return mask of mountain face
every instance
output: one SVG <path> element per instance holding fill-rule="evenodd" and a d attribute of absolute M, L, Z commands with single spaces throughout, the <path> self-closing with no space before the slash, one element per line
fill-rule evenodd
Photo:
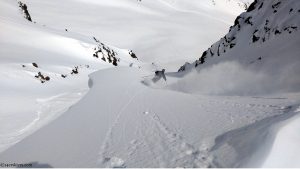
<path fill-rule="evenodd" d="M 215 43 L 204 52 L 200 58 L 193 63 L 187 63 L 180 68 L 178 72 L 184 72 L 186 73 L 192 70 L 196 70 L 199 72 L 205 68 L 225 62 L 235 62 L 245 69 L 251 70 L 254 74 L 261 73 L 268 74 L 268 78 L 273 78 L 273 81 L 282 81 L 278 86 L 284 86 L 283 84 L 288 81 L 294 86 L 298 86 L 299 82 L 296 74 L 300 72 L 299 67 L 300 63 L 299 56 L 299 49 L 298 45 L 300 41 L 300 35 L 299 31 L 300 27 L 300 1 L 294 0 L 285 1 L 283 0 L 256 0 L 249 6 L 248 10 L 237 17 L 233 25 L 225 36 Z M 288 80 L 287 77 L 293 76 L 295 80 Z M 291 90 L 298 90 L 300 87 L 296 87 Z"/>
<path fill-rule="evenodd" d="M 198 60 L 194 62 L 193 66 L 197 67 L 206 63 L 213 63 L 212 59 L 217 62 L 224 59 L 224 60 L 228 59 L 228 55 L 229 55 L 239 50 L 243 50 L 248 47 L 258 49 L 262 45 L 269 43 L 274 43 L 281 40 L 288 36 L 292 37 L 299 36 L 300 22 L 299 18 L 300 12 L 299 1 L 279 1 L 281 0 L 274 1 L 270 0 L 264 1 L 257 0 L 250 5 L 247 11 L 236 18 L 234 25 L 230 27 L 229 33 L 222 38 L 208 49 L 202 55 Z M 248 60 L 254 59 L 256 56 L 260 61 L 263 56 L 255 55 L 260 52 L 252 51 L 256 53 L 255 54 L 251 53 L 251 55 L 245 58 Z M 179 71 L 183 71 L 187 66 L 183 66 Z M 239 56 L 230 56 L 235 57 L 239 58 Z M 245 53 L 244 55 L 250 55 Z"/>

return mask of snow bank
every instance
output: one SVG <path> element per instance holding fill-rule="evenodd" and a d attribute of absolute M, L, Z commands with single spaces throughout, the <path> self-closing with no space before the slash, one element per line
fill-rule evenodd
<path fill-rule="evenodd" d="M 294 109 L 298 107 L 293 105 L 292 106 L 282 107 L 283 113 L 279 115 L 277 115 L 263 119 L 252 124 L 235 130 L 230 131 L 221 135 L 216 138 L 214 147 L 212 148 L 212 152 L 214 155 L 214 162 L 213 162 L 216 167 L 261 167 L 265 163 L 265 159 L 269 156 L 274 157 L 272 156 L 278 157 L 278 153 L 274 155 L 272 151 L 270 152 L 272 148 L 276 134 L 279 128 L 278 123 L 286 123 L 285 121 L 293 117 L 299 112 Z M 281 156 L 282 158 L 277 160 L 280 162 L 269 161 L 274 164 L 273 167 L 280 167 L 278 164 L 294 160 L 289 158 L 286 156 Z M 291 142 L 297 141 L 290 137 L 288 139 L 293 141 Z M 282 143 L 281 148 L 285 147 Z M 288 153 L 284 155 L 293 155 Z M 282 153 L 286 153 L 286 151 L 282 151 Z"/>
<path fill-rule="evenodd" d="M 287 167 L 292 168 L 296 168 L 300 166 L 299 155 L 300 149 L 299 145 L 300 141 L 300 133 L 299 135 L 300 127 L 300 119 L 299 114 L 298 116 L 281 124 L 281 128 L 277 131 L 278 133 L 275 138 L 275 140 L 271 150 L 269 154 L 264 162 L 261 167 L 266 168 L 271 168 L 276 167 L 283 168 Z M 296 112 L 300 113 L 300 107 Z"/>

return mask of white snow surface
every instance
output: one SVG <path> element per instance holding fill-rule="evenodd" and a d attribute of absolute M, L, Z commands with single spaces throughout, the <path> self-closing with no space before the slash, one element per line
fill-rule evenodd
<path fill-rule="evenodd" d="M 144 75 L 149 72 L 128 68 L 104 69 L 91 75 L 90 84 L 91 89 L 81 100 L 58 118 L 0 155 L 1 161 L 8 161 L 13 160 L 18 163 L 33 162 L 40 164 L 48 164 L 54 167 L 174 167 L 207 167 L 220 165 L 219 156 L 228 151 L 236 148 L 226 139 L 215 139 L 219 136 L 222 137 L 223 133 L 249 125 L 255 124 L 268 117 L 281 116 L 289 116 L 292 108 L 288 106 L 294 104 L 295 100 L 291 97 L 286 99 L 242 97 L 212 96 L 191 95 L 177 92 L 150 88 L 141 83 Z M 246 160 L 241 157 L 233 157 L 225 161 L 229 163 L 234 163 L 239 160 Z M 257 134 L 245 142 L 245 147 L 248 141 L 255 141 L 259 134 Z M 110 83 L 117 79 L 119 83 Z M 223 150 L 223 146 L 232 148 Z"/>
<path fill-rule="evenodd" d="M 300 137 L 299 134 L 300 126 L 299 119 L 300 121 L 299 114 L 298 116 L 282 124 L 275 138 L 274 144 L 269 156 L 267 157 L 262 166 L 262 167 L 267 168 L 274 168 L 278 167 L 282 168 L 286 167 L 291 168 L 295 168 L 299 167 L 300 163 L 298 159 L 298 152 L 300 151 L 299 146 Z M 295 110 L 299 113 L 300 109 Z M 285 159 L 289 159 L 290 160 L 285 160 Z"/>
<path fill-rule="evenodd" d="M 78 101 L 88 90 L 88 74 L 97 70 L 112 67 L 112 65 L 93 57 L 93 48 L 98 45 L 91 37 L 85 36 L 75 33 L 71 33 L 50 28 L 37 24 L 30 23 L 23 18 L 21 11 L 19 11 L 17 1 L 3 0 L 0 6 L 1 15 L 0 22 L 1 27 L 0 40 L 1 47 L 0 54 L 0 76 L 2 80 L 0 86 L 1 93 L 0 98 L 0 122 L 1 126 L 0 131 L 0 149 L 2 151 L 34 131 L 38 128 L 65 111 L 72 105 Z M 138 66 L 138 62 L 130 57 L 127 50 L 111 47 L 118 52 L 118 56 L 121 60 L 120 65 L 128 66 L 132 63 Z M 40 80 L 34 77 L 39 73 L 45 76 L 49 76 L 51 81 L 41 84 Z M 70 74 L 75 67 L 78 67 L 79 74 Z M 37 68 L 33 66 L 33 62 L 37 64 Z M 62 75 L 68 76 L 64 79 Z"/>
<path fill-rule="evenodd" d="M 229 1 L 225 0 L 214 0 L 214 4 L 212 0 L 189 0 L 187 3 L 186 0 L 143 0 L 140 2 L 136 0 L 51 0 L 46 1 L 34 0 L 24 0 L 29 7 L 34 20 L 41 24 L 47 25 L 61 30 L 67 28 L 70 32 L 74 32 L 90 36 L 98 37 L 104 42 L 109 42 L 111 45 L 126 49 L 131 49 L 136 52 L 141 61 L 149 63 L 153 62 L 162 67 L 166 68 L 170 71 L 175 71 L 183 63 L 187 61 L 191 61 L 226 33 L 237 15 L 244 11 L 244 8 L 239 6 L 238 2 L 234 0 Z M 194 47 L 196 43 L 198 47 Z"/>
<path fill-rule="evenodd" d="M 285 36 L 278 41 L 271 39 L 268 43 L 247 48 L 243 44 L 239 45 L 240 50 L 226 54 L 223 59 L 211 61 L 200 70 L 187 73 L 170 73 L 185 62 L 193 60 L 212 44 L 225 34 L 237 15 L 243 11 L 242 1 L 232 0 L 145 0 L 140 1 L 132 0 L 23 0 L 27 5 L 34 23 L 29 22 L 24 19 L 16 1 L 8 0 L 0 0 L 0 78 L 3 79 L 0 84 L 0 163 L 31 163 L 35 167 L 237 167 L 299 167 L 297 155 L 299 134 L 294 131 L 299 128 L 299 109 L 300 103 L 299 82 L 298 55 L 299 33 Z M 94 49 L 101 43 L 116 52 L 119 60 L 117 67 L 98 58 L 93 57 Z M 267 55 L 271 49 L 274 59 L 270 61 L 271 56 L 266 56 L 266 61 L 244 68 L 257 54 Z M 152 71 L 167 67 L 166 80 L 155 78 Z M 34 78 L 39 73 L 51 78 L 41 84 L 42 79 Z M 130 49 L 134 51 L 139 59 L 133 59 L 129 54 Z M 256 55 L 254 57 L 241 57 L 243 53 Z M 104 52 L 102 56 L 107 59 L 109 54 Z M 285 55 L 287 59 L 282 61 L 280 55 Z M 277 75 L 281 80 L 273 80 Z M 77 66 L 78 74 L 73 73 Z M 248 36 L 247 29 L 243 35 Z M 99 43 L 92 38 L 100 39 Z M 244 41 L 242 35 L 239 41 Z"/>

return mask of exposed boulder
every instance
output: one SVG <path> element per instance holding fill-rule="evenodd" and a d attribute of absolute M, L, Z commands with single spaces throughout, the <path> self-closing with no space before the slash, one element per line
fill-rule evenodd
<path fill-rule="evenodd" d="M 21 8 L 22 13 L 23 11 L 24 17 L 24 18 L 31 22 L 32 22 L 31 16 L 30 16 L 27 5 L 26 4 L 21 2 L 20 0 L 18 3 L 20 8 Z"/>

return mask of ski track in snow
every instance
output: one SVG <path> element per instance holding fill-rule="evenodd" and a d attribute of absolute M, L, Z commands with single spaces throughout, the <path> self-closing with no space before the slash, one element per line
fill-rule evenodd
<path fill-rule="evenodd" d="M 87 91 L 88 90 L 81 90 L 83 91 L 79 91 L 72 93 L 65 93 L 54 96 L 44 99 L 38 99 L 36 100 L 38 105 L 39 105 L 39 109 L 37 111 L 37 118 L 35 119 L 29 124 L 24 128 L 19 131 L 21 133 L 31 130 L 32 127 L 35 127 L 36 123 L 41 120 L 42 116 L 45 115 L 44 119 L 42 120 L 48 120 L 52 119 L 52 120 L 57 117 L 68 109 L 74 104 L 82 98 L 83 96 Z"/>
<path fill-rule="evenodd" d="M 113 141 L 113 132 L 117 126 L 124 111 L 133 101 L 139 94 L 143 92 L 143 90 L 139 91 L 137 91 L 121 109 L 117 115 L 113 123 L 107 132 L 103 143 L 101 147 L 101 150 L 99 154 L 100 156 L 98 163 L 102 164 L 103 165 L 109 165 L 106 167 L 117 167 L 117 168 L 121 167 L 125 167 L 124 164 L 123 160 L 117 157 L 107 157 L 109 153 L 110 147 L 112 146 L 111 144 Z M 126 93 L 129 94 L 129 88 Z"/>
<path fill-rule="evenodd" d="M 142 153 L 147 157 L 153 158 L 157 167 L 198 167 L 203 168 L 215 166 L 214 161 L 214 156 L 212 153 L 217 145 L 213 144 L 206 144 L 204 141 L 200 147 L 196 147 L 188 142 L 177 132 L 173 130 L 162 121 L 158 114 L 151 110 L 144 111 L 137 114 L 138 118 L 136 119 L 135 135 L 134 137 L 127 146 L 123 148 L 127 155 L 125 156 L 122 155 L 123 150 L 113 151 L 115 146 L 114 143 L 118 143 L 118 140 L 114 140 L 114 131 L 120 131 L 125 128 L 121 123 L 126 121 L 126 116 L 125 111 L 127 108 L 142 92 L 142 91 L 135 93 L 131 98 L 121 109 L 116 117 L 114 122 L 107 133 L 99 155 L 100 155 L 98 166 L 115 167 L 127 167 L 127 163 L 128 161 L 128 166 L 137 165 L 136 161 L 131 161 L 133 160 Z M 259 112 L 256 113 L 267 111 L 266 114 L 271 113 L 275 113 L 272 115 L 265 115 L 267 117 L 285 114 L 291 109 L 291 106 L 286 106 L 282 107 L 270 104 L 237 103 L 233 101 L 214 101 L 209 101 L 212 105 L 209 106 L 224 104 L 227 107 L 232 107 L 235 109 L 252 109 Z M 144 159 L 140 162 L 146 167 L 149 159 Z M 264 119 L 257 119 L 252 121 L 251 126 Z M 230 119 L 232 123 L 235 123 L 234 116 L 230 114 Z M 154 163 L 149 163 L 150 167 Z M 216 136 L 217 139 L 222 136 Z M 219 141 L 215 144 L 220 144 Z"/>
<path fill-rule="evenodd" d="M 197 149 L 192 145 L 186 142 L 183 137 L 178 134 L 170 129 L 159 117 L 156 113 L 149 111 L 142 112 L 138 115 L 143 117 L 137 119 L 143 119 L 137 125 L 135 129 L 135 139 L 131 140 L 130 144 L 126 148 L 128 156 L 124 159 L 120 158 L 118 155 L 119 152 L 112 152 L 114 145 L 112 144 L 118 141 L 113 139 L 114 131 L 120 131 L 122 127 L 119 123 L 123 116 L 125 119 L 126 115 L 124 112 L 137 96 L 142 94 L 143 89 L 135 93 L 131 98 L 121 109 L 117 115 L 113 123 L 107 132 L 103 143 L 102 143 L 98 164 L 100 166 L 110 167 L 125 168 L 127 159 L 129 159 L 133 156 L 142 148 L 148 150 L 143 153 L 150 153 L 149 157 L 153 157 L 159 167 L 173 166 L 198 167 L 208 167 L 211 162 L 210 158 L 208 156 L 208 146 L 202 146 L 201 149 Z M 147 161 L 143 161 L 143 164 L 147 164 Z M 172 155 L 170 158 L 170 153 Z"/>
<path fill-rule="evenodd" d="M 161 150 L 159 150 L 155 153 L 156 157 L 161 157 L 157 159 L 159 160 L 160 167 L 171 166 L 177 167 L 181 166 L 190 167 L 208 167 L 208 162 L 206 161 L 207 153 L 206 149 L 202 150 L 196 148 L 192 145 L 185 141 L 184 138 L 175 132 L 174 132 L 161 120 L 157 114 L 153 113 L 149 113 L 147 116 L 148 123 L 152 123 L 153 128 L 152 129 L 151 135 L 145 135 L 142 137 L 146 138 L 145 142 L 149 142 L 154 146 L 155 142 L 159 142 Z M 168 155 L 169 153 L 173 154 L 171 158 L 165 157 L 164 153 Z M 153 135 L 159 136 L 154 138 L 153 139 Z M 140 133 L 145 133 L 144 131 Z"/>
<path fill-rule="evenodd" d="M 224 135 L 222 134 L 215 136 L 216 142 L 213 144 L 206 144 L 205 142 L 198 148 L 188 142 L 179 134 L 164 123 L 155 111 L 147 110 L 139 114 L 141 121 L 137 122 L 135 134 L 135 138 L 131 141 L 129 146 L 126 149 L 127 157 L 123 159 L 119 158 L 122 162 L 122 166 L 116 166 L 119 167 L 126 167 L 126 161 L 130 162 L 130 159 L 135 159 L 134 156 L 139 154 L 140 149 L 142 149 L 143 153 L 149 153 L 148 157 L 152 157 L 158 167 L 201 167 L 206 167 L 219 166 L 215 162 L 215 156 L 214 152 L 220 144 L 226 144 L 219 141 Z M 248 126 L 255 126 L 268 119 L 275 119 L 274 122 L 269 123 L 268 127 L 275 123 L 278 116 L 281 117 L 290 116 L 289 112 L 292 110 L 293 106 L 282 106 L 267 102 L 265 103 L 253 103 L 237 102 L 233 100 L 220 101 L 210 100 L 209 102 L 211 107 L 218 105 L 222 107 L 229 107 L 233 110 L 242 109 L 252 114 L 252 119 Z M 233 128 L 225 133 L 234 133 L 247 127 L 240 126 L 242 128 Z M 237 123 L 235 120 L 236 116 L 229 113 L 232 124 Z M 112 153 L 116 154 L 110 159 L 114 159 L 118 157 L 119 152 Z M 147 167 L 147 159 L 144 159 L 143 164 Z M 123 126 L 114 126 L 118 131 Z M 257 98 L 260 99 L 264 99 L 273 100 L 273 98 Z M 110 143 L 117 142 L 111 138 Z M 136 95 L 130 100 L 130 104 L 136 96 Z M 148 166 L 153 166 L 153 162 Z M 125 107 L 129 106 L 127 103 Z M 205 102 L 203 105 L 200 106 L 205 106 Z M 275 100 L 279 100 L 276 97 Z M 107 162 L 109 160 L 103 160 Z M 120 115 L 118 119 L 119 122 Z M 110 165 L 111 168 L 113 165 Z"/>

